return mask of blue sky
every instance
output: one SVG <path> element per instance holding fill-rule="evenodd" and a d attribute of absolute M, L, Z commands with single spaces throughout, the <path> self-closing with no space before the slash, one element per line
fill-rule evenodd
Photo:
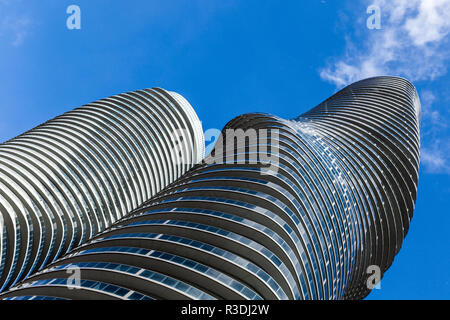
<path fill-rule="evenodd" d="M 59 114 L 86 103 L 121 92 L 156 86 L 179 92 L 191 102 L 203 123 L 204 129 L 219 128 L 238 114 L 256 111 L 267 112 L 286 118 L 293 118 L 314 106 L 347 84 L 362 78 L 384 74 L 404 76 L 417 86 L 422 101 L 422 160 L 417 204 L 410 231 L 396 260 L 383 279 L 380 290 L 375 290 L 368 299 L 450 299 L 450 243 L 449 238 L 450 216 L 450 116 L 448 107 L 450 100 L 450 76 L 448 68 L 450 60 L 450 0 L 310 0 L 306 1 L 224 0 L 70 0 L 0 0 L 0 141 L 5 141 Z M 376 4 L 381 10 L 381 30 L 371 30 L 366 27 L 367 6 Z M 66 8 L 73 3 L 81 8 L 81 30 L 68 30 Z"/>

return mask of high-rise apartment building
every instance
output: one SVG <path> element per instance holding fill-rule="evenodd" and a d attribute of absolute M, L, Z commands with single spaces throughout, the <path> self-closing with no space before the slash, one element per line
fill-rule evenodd
<path fill-rule="evenodd" d="M 204 156 L 203 130 L 195 112 L 186 100 L 178 94 L 156 88 L 121 94 L 97 101 L 68 112 L 0 145 L 0 291 L 12 285 L 90 239 L 139 206 L 181 176 L 195 163 L 199 162 Z"/>
<path fill-rule="evenodd" d="M 367 295 L 373 286 L 368 277 L 379 270 L 381 276 L 390 267 L 406 236 L 413 213 L 418 183 L 420 102 L 414 86 L 405 79 L 393 77 L 378 77 L 357 82 L 345 88 L 311 110 L 292 120 L 285 120 L 272 115 L 255 113 L 239 116 L 228 123 L 212 154 L 128 215 L 44 269 L 34 274 L 0 297 L 6 299 L 360 299 Z"/>

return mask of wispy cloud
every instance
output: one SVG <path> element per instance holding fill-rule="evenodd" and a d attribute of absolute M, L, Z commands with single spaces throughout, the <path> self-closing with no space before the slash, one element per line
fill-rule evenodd
<path fill-rule="evenodd" d="M 430 90 L 425 90 L 420 93 L 421 107 L 422 121 L 429 125 L 431 130 L 430 130 L 425 133 L 431 133 L 437 129 L 442 129 L 447 127 L 447 122 L 442 118 L 444 117 L 435 105 L 438 100 L 435 94 Z"/>
<path fill-rule="evenodd" d="M 364 78 L 380 75 L 394 75 L 403 76 L 412 81 L 423 81 L 427 84 L 437 80 L 448 73 L 447 66 L 450 61 L 450 0 L 375 0 L 366 2 L 367 6 L 374 4 L 382 10 L 381 30 L 367 30 L 362 33 L 363 39 L 358 37 L 347 39 L 347 47 L 343 57 L 333 58 L 329 65 L 320 70 L 320 76 L 325 80 L 334 84 L 339 88 Z M 433 91 L 427 90 L 420 93 L 422 105 L 422 142 L 421 157 L 422 163 L 428 172 L 450 174 L 450 140 L 447 125 L 450 114 L 442 105 L 441 99 Z M 366 28 L 365 23 L 360 24 Z"/>
<path fill-rule="evenodd" d="M 441 173 L 450 174 L 449 156 L 450 152 L 450 145 L 446 142 L 439 140 L 435 140 L 433 144 L 426 146 L 421 149 L 421 161 L 423 165 L 424 165 L 428 172 L 433 173 Z"/>
<path fill-rule="evenodd" d="M 431 90 L 425 90 L 420 93 L 422 108 L 422 130 L 421 134 L 422 138 L 421 161 L 427 171 L 433 173 L 443 173 L 450 174 L 450 144 L 448 120 L 449 114 L 445 108 L 438 108 L 437 106 L 441 104 L 440 100 Z"/>
<path fill-rule="evenodd" d="M 21 45 L 24 41 L 29 32 L 30 20 L 25 17 L 16 18 L 6 17 L 1 21 L 0 28 L 1 26 L 0 36 L 10 39 L 10 44 L 16 47 Z"/>
<path fill-rule="evenodd" d="M 432 80 L 446 73 L 446 63 L 450 57 L 447 36 L 450 32 L 450 0 L 374 0 L 367 4 L 374 4 L 380 7 L 382 15 L 382 30 L 367 30 L 363 48 L 354 46 L 350 41 L 345 56 L 332 62 L 328 67 L 320 70 L 320 74 L 323 79 L 333 83 L 339 87 L 367 77 L 389 74 L 404 76 L 413 81 L 420 80 Z"/>
<path fill-rule="evenodd" d="M 3 43 L 3 41 L 9 42 L 9 44 L 16 47 L 21 45 L 24 41 L 29 33 L 32 23 L 31 19 L 24 13 L 16 9 L 23 6 L 20 5 L 21 1 L 19 0 L 15 1 L 15 5 L 13 9 L 12 5 L 12 1 L 8 0 L 0 0 L 0 39 Z"/>

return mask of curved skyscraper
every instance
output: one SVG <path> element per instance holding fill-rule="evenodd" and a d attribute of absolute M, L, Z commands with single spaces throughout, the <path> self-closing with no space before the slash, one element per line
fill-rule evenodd
<path fill-rule="evenodd" d="M 393 77 L 377 77 L 353 83 L 308 112 L 292 120 L 285 120 L 272 115 L 255 113 L 239 116 L 228 123 L 212 154 L 150 200 L 103 232 L 2 295 L 3 299 L 359 299 L 370 293 L 369 270 L 380 270 L 381 275 L 390 267 L 406 236 L 413 213 L 418 183 L 420 102 L 414 86 L 404 79 Z"/>
<path fill-rule="evenodd" d="M 0 291 L 20 280 L 93 237 L 136 208 L 183 174 L 195 163 L 199 162 L 204 156 L 204 144 L 201 124 L 194 111 L 187 101 L 178 94 L 156 88 L 121 94 L 94 102 L 59 116 L 7 142 L 0 145 Z"/>

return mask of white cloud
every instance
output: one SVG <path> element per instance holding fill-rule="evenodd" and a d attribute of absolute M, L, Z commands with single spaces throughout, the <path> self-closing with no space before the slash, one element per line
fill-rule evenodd
<path fill-rule="evenodd" d="M 446 73 L 445 66 L 450 57 L 447 37 L 450 32 L 450 0 L 374 0 L 367 4 L 374 4 L 380 7 L 382 15 L 381 30 L 367 30 L 363 47 L 356 48 L 353 44 L 349 45 L 345 56 L 319 72 L 323 79 L 333 83 L 339 88 L 355 81 L 368 77 L 387 74 L 404 76 L 413 81 L 422 80 L 432 80 Z"/>
<path fill-rule="evenodd" d="M 428 0 L 426 1 L 421 1 L 419 5 L 418 15 L 413 18 L 408 19 L 405 24 L 405 28 L 416 46 L 423 46 L 429 43 L 440 41 L 450 32 L 450 1 L 446 0 Z"/>
<path fill-rule="evenodd" d="M 412 81 L 425 80 L 433 80 L 447 73 L 446 66 L 450 60 L 450 0 L 367 0 L 366 5 L 374 4 L 380 7 L 382 15 L 381 30 L 365 30 L 363 39 L 358 38 L 356 42 L 349 40 L 344 57 L 334 59 L 330 65 L 320 71 L 321 78 L 334 84 L 339 88 L 365 78 L 381 75 L 392 75 L 403 76 Z M 422 105 L 422 121 L 421 130 L 422 142 L 421 157 L 422 163 L 428 172 L 450 174 L 450 140 L 447 133 L 449 112 L 441 106 L 438 98 L 430 89 L 420 93 Z M 365 20 L 362 25 L 366 28 Z"/>

